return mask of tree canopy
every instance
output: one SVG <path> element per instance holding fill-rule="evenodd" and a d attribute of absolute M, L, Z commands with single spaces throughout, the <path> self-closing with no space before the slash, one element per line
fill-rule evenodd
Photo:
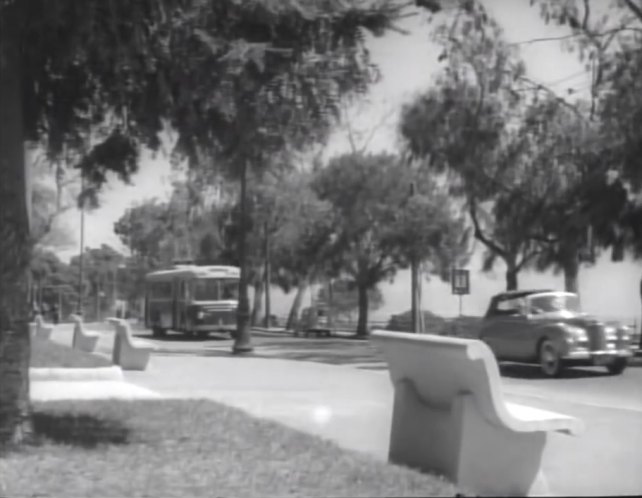
<path fill-rule="evenodd" d="M 354 281 L 359 293 L 359 315 L 357 334 L 367 335 L 368 291 L 383 280 L 392 278 L 399 268 L 408 267 L 413 256 L 432 263 L 431 270 L 440 275 L 444 274 L 442 265 L 462 254 L 466 241 L 461 240 L 464 226 L 448 199 L 447 193 L 439 190 L 426 179 L 419 184 L 417 194 L 411 197 L 411 185 L 416 179 L 415 173 L 396 156 L 387 154 L 374 155 L 354 153 L 335 157 L 326 167 L 319 170 L 312 183 L 312 188 L 321 200 L 328 202 L 332 208 L 331 220 L 334 226 L 334 250 L 339 260 L 339 267 L 343 273 Z"/>

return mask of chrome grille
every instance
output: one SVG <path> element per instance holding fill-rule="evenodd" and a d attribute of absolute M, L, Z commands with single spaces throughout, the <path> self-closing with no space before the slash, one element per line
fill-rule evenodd
<path fill-rule="evenodd" d="M 596 351 L 605 350 L 607 342 L 606 339 L 603 326 L 599 324 L 590 324 L 586 329 L 589 340 L 589 344 L 590 350 Z"/>

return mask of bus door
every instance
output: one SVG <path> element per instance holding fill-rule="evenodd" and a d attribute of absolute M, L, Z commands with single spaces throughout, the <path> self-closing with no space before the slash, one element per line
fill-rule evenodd
<path fill-rule="evenodd" d="M 172 316 L 173 301 L 172 281 L 158 281 L 156 282 L 151 282 L 148 288 L 147 297 L 147 312 L 149 319 L 149 326 L 155 329 L 162 330 L 168 330 L 172 328 L 173 321 Z"/>
<path fill-rule="evenodd" d="M 187 330 L 187 316 L 188 294 L 188 282 L 184 279 L 180 279 L 177 281 L 176 292 L 176 300 L 175 317 L 177 330 L 182 331 Z"/>
<path fill-rule="evenodd" d="M 179 316 L 180 308 L 179 303 L 180 295 L 179 291 L 180 279 L 174 278 L 172 282 L 172 327 L 174 330 L 178 330 L 180 326 L 179 321 Z"/>

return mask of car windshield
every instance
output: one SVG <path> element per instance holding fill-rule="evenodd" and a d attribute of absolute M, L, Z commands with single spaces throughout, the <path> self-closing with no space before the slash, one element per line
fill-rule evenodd
<path fill-rule="evenodd" d="M 580 314 L 582 313 L 578 296 L 573 294 L 547 294 L 545 295 L 539 295 L 531 297 L 530 302 L 530 307 L 531 313 L 536 314 L 561 313 L 564 314 Z"/>
<path fill-rule="evenodd" d="M 234 279 L 217 279 L 211 278 L 197 280 L 194 285 L 194 299 L 197 300 L 207 301 L 222 300 L 237 300 L 238 296 L 238 280 Z"/>

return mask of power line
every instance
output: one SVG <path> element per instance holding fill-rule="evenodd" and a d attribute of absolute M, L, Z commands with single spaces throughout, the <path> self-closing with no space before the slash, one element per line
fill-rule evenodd
<path fill-rule="evenodd" d="M 557 85 L 561 83 L 569 81 L 576 78 L 580 76 L 588 77 L 590 76 L 587 71 L 583 70 L 582 70 L 575 73 L 559 79 L 551 81 L 552 82 L 546 82 L 540 83 L 547 86 L 552 86 Z"/>

